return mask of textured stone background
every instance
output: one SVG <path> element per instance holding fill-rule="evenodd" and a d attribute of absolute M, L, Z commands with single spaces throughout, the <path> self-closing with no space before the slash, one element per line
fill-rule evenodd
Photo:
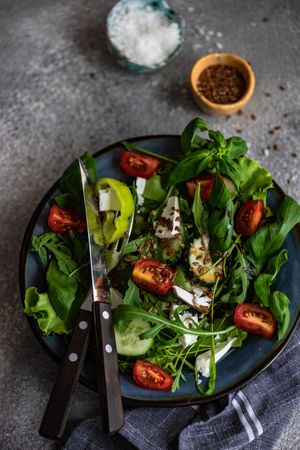
<path fill-rule="evenodd" d="M 33 211 L 42 197 L 61 174 L 66 165 L 86 149 L 92 152 L 121 139 L 140 135 L 166 133 L 180 133 L 187 122 L 199 114 L 209 121 L 211 128 L 222 129 L 226 136 L 241 133 L 249 143 L 250 156 L 257 159 L 270 170 L 281 187 L 299 201 L 300 145 L 300 50 L 300 28 L 299 24 L 300 4 L 297 0 L 253 0 L 249 2 L 233 0 L 171 1 L 172 6 L 185 18 L 187 25 L 186 42 L 181 55 L 168 67 L 158 73 L 147 75 L 130 74 L 118 67 L 107 52 L 105 42 L 105 17 L 112 5 L 113 1 L 73 0 L 2 0 L 0 6 L 0 193 L 1 229 L 0 252 L 0 347 L 1 369 L 0 449 L 54 449 L 55 445 L 39 436 L 37 431 L 58 367 L 38 345 L 22 312 L 18 287 L 18 258 L 24 231 Z M 234 115 L 227 120 L 221 117 L 209 117 L 199 111 L 190 94 L 188 86 L 189 72 L 195 60 L 208 52 L 219 50 L 234 52 L 246 58 L 251 62 L 257 81 L 254 97 L 242 115 Z M 79 385 L 74 394 L 70 418 L 72 423 L 97 413 L 98 407 L 96 395 Z M 300 449 L 299 410 L 288 425 L 276 449 Z M 280 130 L 269 132 L 280 124 Z"/>

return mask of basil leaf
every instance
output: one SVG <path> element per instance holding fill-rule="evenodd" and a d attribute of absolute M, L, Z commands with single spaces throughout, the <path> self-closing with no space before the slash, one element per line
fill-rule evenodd
<path fill-rule="evenodd" d="M 180 140 L 182 152 L 186 154 L 190 151 L 194 144 L 196 139 L 197 131 L 200 130 L 201 132 L 206 131 L 208 131 L 208 126 L 207 124 L 204 120 L 199 117 L 198 117 L 194 119 L 187 125 L 182 133 Z"/>
<path fill-rule="evenodd" d="M 284 293 L 279 291 L 275 291 L 272 296 L 270 305 L 270 309 L 274 316 L 277 321 L 278 327 L 278 340 L 283 339 L 286 334 L 288 330 L 290 319 L 290 315 L 289 306 L 290 302 L 288 298 Z"/>
<path fill-rule="evenodd" d="M 214 142 L 215 146 L 221 148 L 221 149 L 225 149 L 226 147 L 226 141 L 223 135 L 220 131 L 216 131 L 210 130 L 208 132 L 209 138 Z"/>
<path fill-rule="evenodd" d="M 81 179 L 78 162 L 76 159 L 68 167 L 64 172 L 60 180 L 59 184 L 60 188 L 63 193 L 68 193 L 70 197 L 67 202 L 72 203 L 72 210 L 79 215 L 84 216 L 85 212 L 83 198 Z M 90 153 L 86 152 L 81 158 L 88 172 L 91 182 L 94 183 L 96 182 L 96 163 L 94 158 Z"/>
<path fill-rule="evenodd" d="M 257 276 L 257 277 L 254 281 L 254 301 L 265 307 L 270 307 L 271 291 L 271 286 L 274 282 L 281 268 L 286 262 L 288 258 L 288 253 L 286 249 L 283 249 L 280 253 L 271 258 L 267 265 L 266 272 Z"/>
<path fill-rule="evenodd" d="M 208 214 L 203 205 L 201 200 L 201 196 L 200 193 L 201 187 L 199 183 L 197 183 L 196 186 L 194 199 L 192 209 L 195 224 L 200 234 L 207 233 L 208 218 Z"/>
<path fill-rule="evenodd" d="M 275 223 L 272 223 L 258 229 L 254 235 L 249 238 L 245 244 L 245 249 L 249 254 L 252 261 L 256 268 L 257 275 L 267 263 L 277 252 L 282 246 L 287 235 L 296 224 L 300 222 L 300 207 L 295 200 L 288 196 L 286 196 L 283 201 L 277 214 L 277 218 Z"/>
<path fill-rule="evenodd" d="M 245 140 L 237 136 L 234 136 L 226 140 L 226 145 L 228 152 L 228 157 L 232 158 L 233 159 L 244 156 L 247 152 L 248 148 L 247 149 L 247 144 Z"/>
<path fill-rule="evenodd" d="M 170 173 L 167 184 L 167 187 L 170 187 L 194 177 L 195 177 L 202 172 L 211 168 L 212 156 L 210 150 L 204 150 L 198 151 L 191 154 L 179 162 L 173 171 Z"/>
<path fill-rule="evenodd" d="M 214 185 L 211 196 L 209 200 L 209 205 L 211 209 L 211 212 L 209 216 L 208 225 L 210 240 L 210 248 L 213 255 L 217 251 L 225 252 L 230 246 L 232 242 L 233 230 L 233 214 L 234 210 L 231 195 L 222 180 L 217 175 Z"/>

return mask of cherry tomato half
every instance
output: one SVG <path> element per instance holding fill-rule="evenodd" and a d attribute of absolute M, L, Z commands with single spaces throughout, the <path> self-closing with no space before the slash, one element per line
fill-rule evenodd
<path fill-rule="evenodd" d="M 149 258 L 142 258 L 135 263 L 134 268 L 132 274 L 132 278 L 136 285 L 140 287 L 146 291 L 155 295 L 165 295 L 169 291 L 172 286 L 174 282 L 175 274 L 171 268 L 166 264 L 162 263 L 157 260 Z"/>
<path fill-rule="evenodd" d="M 57 234 L 62 234 L 60 235 L 67 234 L 71 229 L 80 233 L 84 232 L 86 228 L 86 224 L 85 220 L 80 217 L 66 208 L 63 208 L 57 205 L 53 205 L 50 210 L 48 218 L 48 226 L 51 231 Z"/>
<path fill-rule="evenodd" d="M 255 201 L 257 200 L 251 200 L 244 203 L 240 208 L 237 214 L 235 222 L 236 228 L 237 233 L 243 236 L 248 237 L 253 235 L 256 231 L 263 217 L 264 213 L 264 205 L 263 200 L 259 199 L 261 200 Z"/>
<path fill-rule="evenodd" d="M 147 179 L 151 177 L 158 169 L 160 165 L 160 160 L 157 158 L 151 156 L 139 154 L 128 151 L 123 151 L 120 155 L 119 163 L 121 168 L 127 175 L 135 177 L 139 177 Z"/>
<path fill-rule="evenodd" d="M 142 360 L 136 360 L 133 371 L 133 378 L 136 384 L 144 388 L 154 390 L 167 391 L 171 389 L 173 382 L 172 377 L 160 367 L 149 362 Z"/>
<path fill-rule="evenodd" d="M 248 303 L 244 303 L 238 305 L 235 310 L 234 317 L 234 322 L 237 327 L 241 329 L 250 333 L 258 335 L 264 338 L 271 339 L 276 329 L 277 323 L 272 313 L 268 309 L 255 304 Z"/>
<path fill-rule="evenodd" d="M 195 195 L 196 185 L 200 183 L 200 191 L 201 201 L 205 203 L 206 202 L 208 201 L 211 195 L 216 178 L 216 174 L 206 174 L 186 181 L 186 185 L 188 193 L 188 195 L 193 199 Z M 225 178 L 221 176 L 221 179 Z"/>

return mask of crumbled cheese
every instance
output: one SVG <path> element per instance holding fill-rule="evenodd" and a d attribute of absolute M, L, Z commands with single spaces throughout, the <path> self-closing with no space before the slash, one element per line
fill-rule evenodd
<path fill-rule="evenodd" d="M 179 206 L 179 200 L 177 196 L 173 196 L 168 199 L 167 204 L 164 209 L 161 216 L 162 220 L 155 221 L 153 224 L 155 229 L 155 235 L 162 239 L 168 239 L 177 237 L 181 231 L 181 222 Z"/>
<path fill-rule="evenodd" d="M 195 363 L 197 372 L 201 374 L 204 377 L 209 377 L 210 375 L 210 365 L 211 351 L 209 350 L 205 352 L 204 352 L 197 356 Z M 217 348 L 215 350 L 215 363 L 217 363 L 231 348 L 236 339 L 237 338 L 229 338 L 225 343 L 221 344 L 219 344 Z"/>
<path fill-rule="evenodd" d="M 136 182 L 136 188 L 137 198 L 138 196 L 137 202 L 139 206 L 142 206 L 144 202 L 144 199 L 143 194 L 145 189 L 146 183 L 147 180 L 145 178 L 137 177 Z"/>
<path fill-rule="evenodd" d="M 155 67 L 163 62 L 173 53 L 180 43 L 180 29 L 178 24 L 169 20 L 163 13 L 154 10 L 150 7 L 144 8 L 126 8 L 114 17 L 109 28 L 109 37 L 111 41 L 120 52 L 123 55 L 131 62 L 149 67 Z"/>
<path fill-rule="evenodd" d="M 187 311 L 182 311 L 179 315 L 180 320 L 185 327 L 188 328 L 194 324 L 194 321 L 197 325 L 199 322 L 197 313 L 193 314 Z M 195 335 L 189 333 L 185 333 L 179 338 L 179 342 L 182 346 L 184 348 L 193 344 L 197 341 L 198 337 L 199 336 Z M 174 304 L 171 306 L 170 313 L 170 318 L 174 320 L 174 311 L 181 305 Z"/>
<path fill-rule="evenodd" d="M 110 210 L 116 211 L 120 209 L 120 204 L 118 198 L 116 194 L 111 188 L 106 188 L 108 189 L 99 190 L 99 208 L 100 212 L 107 211 L 112 211 Z"/>
<path fill-rule="evenodd" d="M 205 293 L 202 289 L 198 287 L 194 288 L 192 292 L 189 292 L 182 288 L 178 286 L 174 285 L 172 289 L 177 298 L 178 298 L 190 306 L 197 309 L 202 309 L 198 307 L 205 307 L 209 308 L 211 303 L 211 298 L 207 295 Z"/>

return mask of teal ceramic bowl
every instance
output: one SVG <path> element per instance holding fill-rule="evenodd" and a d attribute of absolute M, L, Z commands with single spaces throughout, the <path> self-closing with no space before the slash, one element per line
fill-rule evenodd
<path fill-rule="evenodd" d="M 288 249 L 289 257 L 288 261 L 283 267 L 274 288 L 286 293 L 290 299 L 291 321 L 287 335 L 283 341 L 271 340 L 266 340 L 253 335 L 249 335 L 241 348 L 234 349 L 222 360 L 217 364 L 217 379 L 215 393 L 209 397 L 203 396 L 196 390 L 193 373 L 186 373 L 187 381 L 181 383 L 179 390 L 173 393 L 146 390 L 137 386 L 133 381 L 130 373 L 121 374 L 121 392 L 125 403 L 134 406 L 175 406 L 191 404 L 201 404 L 221 397 L 241 387 L 260 373 L 283 351 L 299 321 L 300 313 L 299 287 L 300 283 L 300 229 L 298 225 L 288 235 L 284 245 Z M 20 282 L 22 305 L 26 288 L 34 285 L 41 289 L 45 288 L 45 277 L 39 261 L 30 250 L 32 236 L 42 234 L 46 229 L 47 219 L 49 211 L 49 201 L 52 195 L 59 191 L 57 182 L 43 198 L 33 215 L 28 226 L 24 238 L 20 258 Z M 126 177 L 119 169 L 118 159 L 122 148 L 119 142 L 95 154 L 97 161 L 97 175 L 116 178 L 126 181 Z M 171 135 L 135 138 L 128 141 L 158 153 L 174 155 L 180 151 L 180 137 Z M 27 317 L 34 333 L 40 344 L 56 361 L 60 362 L 66 350 L 65 339 L 61 336 L 42 336 L 34 319 Z M 89 350 L 84 363 L 79 381 L 93 390 L 97 392 L 96 363 L 96 356 L 93 350 Z M 280 188 L 276 187 L 268 195 L 268 204 L 273 211 L 277 210 L 284 195 Z"/>
<path fill-rule="evenodd" d="M 114 58 L 121 66 L 130 71 L 138 73 L 149 73 L 154 72 L 168 65 L 180 52 L 184 43 L 185 31 L 185 24 L 182 18 L 172 10 L 164 0 L 153 1 L 147 0 L 121 0 L 112 8 L 107 17 L 106 24 L 106 34 L 107 44 L 109 51 Z M 156 11 L 158 11 L 168 18 L 170 22 L 179 24 L 180 34 L 180 40 L 178 45 L 174 51 L 161 63 L 150 67 L 148 66 L 140 65 L 127 59 L 114 44 L 110 38 L 110 31 L 112 24 L 116 17 L 122 13 L 126 9 L 141 9 L 149 7 Z"/>

